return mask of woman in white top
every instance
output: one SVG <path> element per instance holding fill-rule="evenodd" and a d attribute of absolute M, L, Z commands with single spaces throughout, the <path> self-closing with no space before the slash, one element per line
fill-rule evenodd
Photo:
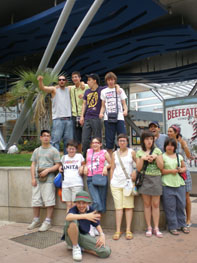
<path fill-rule="evenodd" d="M 130 195 L 130 196 L 123 196 L 123 190 L 127 182 L 127 179 L 124 173 L 120 163 L 117 155 L 117 151 L 118 151 L 122 162 L 128 175 L 135 179 L 135 173 L 133 170 L 133 161 L 136 161 L 135 151 L 127 147 L 128 145 L 128 136 L 124 134 L 120 134 L 118 137 L 118 144 L 120 148 L 112 154 L 112 159 L 110 175 L 110 185 L 115 207 L 116 215 L 116 231 L 112 238 L 117 241 L 121 235 L 121 226 L 123 214 L 123 209 L 125 209 L 126 223 L 126 236 L 125 236 L 128 240 L 132 239 L 131 225 L 133 213 L 134 203 L 134 196 Z"/>

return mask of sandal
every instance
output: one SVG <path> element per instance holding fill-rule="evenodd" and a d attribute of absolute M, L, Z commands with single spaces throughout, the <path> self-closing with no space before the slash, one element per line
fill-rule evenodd
<path fill-rule="evenodd" d="M 155 228 L 153 232 L 154 233 L 156 237 L 161 238 L 163 237 L 163 235 L 159 230 L 159 228 Z"/>
<path fill-rule="evenodd" d="M 169 232 L 173 235 L 179 235 L 179 232 L 175 229 L 173 230 L 169 230 Z"/>
<path fill-rule="evenodd" d="M 131 231 L 126 231 L 125 236 L 126 240 L 131 240 L 133 237 L 133 235 Z"/>
<path fill-rule="evenodd" d="M 145 234 L 147 238 L 148 237 L 151 237 L 152 235 L 152 227 L 148 227 L 148 228 Z"/>
<path fill-rule="evenodd" d="M 114 239 L 112 240 L 119 240 L 119 239 L 121 236 L 122 232 L 115 232 L 112 238 Z"/>
<path fill-rule="evenodd" d="M 187 227 L 181 227 L 180 231 L 181 230 L 184 234 L 189 234 L 190 233 L 190 229 Z"/>

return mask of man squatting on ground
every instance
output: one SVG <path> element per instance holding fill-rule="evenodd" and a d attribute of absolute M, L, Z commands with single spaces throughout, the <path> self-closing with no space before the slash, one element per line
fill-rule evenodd
<path fill-rule="evenodd" d="M 51 228 L 51 220 L 55 204 L 55 187 L 53 181 L 55 176 L 54 172 L 58 170 L 60 165 L 60 155 L 56 148 L 49 144 L 51 139 L 50 131 L 46 130 L 42 130 L 40 138 L 41 146 L 35 149 L 32 155 L 31 159 L 32 163 L 31 166 L 32 188 L 32 199 L 33 215 L 34 217 L 32 223 L 28 226 L 28 230 L 31 230 L 41 225 L 40 220 L 40 208 L 44 204 L 47 210 L 46 218 L 42 225 L 39 229 L 39 231 L 46 231 Z"/>
<path fill-rule="evenodd" d="M 105 236 L 99 222 L 100 216 L 90 205 L 91 201 L 89 195 L 86 191 L 81 191 L 76 194 L 75 203 L 77 205 L 70 209 L 66 217 L 66 224 L 64 228 L 64 234 L 62 239 L 66 241 L 68 248 L 72 248 L 73 259 L 78 261 L 82 260 L 82 255 L 81 250 L 85 250 L 85 251 L 98 256 L 98 257 L 103 258 L 110 256 L 112 250 L 107 246 L 105 246 Z M 90 228 L 90 225 L 95 226 L 99 233 L 99 237 L 96 241 L 95 237 L 90 236 L 89 232 Z"/>

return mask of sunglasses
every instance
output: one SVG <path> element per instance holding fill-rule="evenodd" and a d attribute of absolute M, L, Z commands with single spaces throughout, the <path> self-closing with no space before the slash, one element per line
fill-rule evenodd
<path fill-rule="evenodd" d="M 66 81 L 66 79 L 58 79 L 58 81 Z"/>

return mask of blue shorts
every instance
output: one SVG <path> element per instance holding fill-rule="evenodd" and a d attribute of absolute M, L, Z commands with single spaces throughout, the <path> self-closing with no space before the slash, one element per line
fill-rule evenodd
<path fill-rule="evenodd" d="M 109 123 L 108 121 L 104 121 L 105 128 L 105 132 L 106 148 L 108 149 L 112 149 L 114 148 L 116 132 L 118 136 L 120 133 L 126 134 L 125 120 L 118 120 L 117 123 Z"/>

